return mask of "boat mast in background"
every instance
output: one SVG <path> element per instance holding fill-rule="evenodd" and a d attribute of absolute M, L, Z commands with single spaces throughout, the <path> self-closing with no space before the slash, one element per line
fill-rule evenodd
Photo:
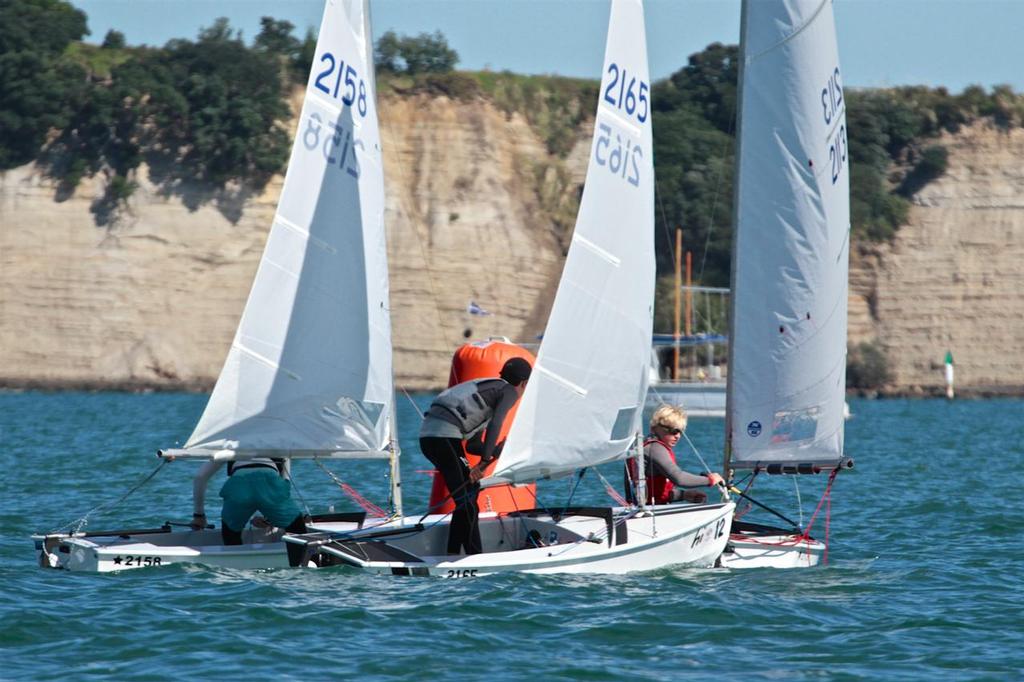
<path fill-rule="evenodd" d="M 742 5 L 732 254 L 729 353 L 724 474 L 731 481 L 733 472 L 747 470 L 750 483 L 757 474 L 803 474 L 832 471 L 823 498 L 828 496 L 835 471 L 853 464 L 844 454 L 844 419 L 850 214 L 846 116 L 831 0 L 745 0 Z M 772 543 L 753 536 L 730 541 L 737 550 L 725 565 L 744 565 L 743 558 L 763 559 L 774 552 L 815 564 L 824 548 L 799 527 L 774 536 Z M 798 565 L 749 562 L 745 565 Z"/>

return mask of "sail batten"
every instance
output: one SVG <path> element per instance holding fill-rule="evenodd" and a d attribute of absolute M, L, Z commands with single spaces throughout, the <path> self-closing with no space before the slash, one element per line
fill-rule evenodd
<path fill-rule="evenodd" d="M 731 466 L 739 468 L 778 463 L 835 465 L 843 459 L 843 417 L 850 213 L 845 107 L 830 0 L 764 0 L 743 2 L 742 70 L 733 288 L 728 417 Z"/>
<path fill-rule="evenodd" d="M 387 450 L 393 398 L 391 333 L 384 224 L 384 191 L 369 22 L 365 0 L 327 0 L 281 196 L 258 270 L 229 353 L 205 410 L 185 447 L 188 451 L 375 453 Z"/>
<path fill-rule="evenodd" d="M 642 2 L 638 0 L 613 0 L 589 163 L 576 226 L 550 316 L 538 354 L 535 371 L 528 384 L 494 475 L 494 481 L 522 482 L 568 475 L 572 471 L 622 457 L 634 442 L 646 393 L 653 317 L 654 265 L 653 169 L 651 139 L 651 105 Z"/>

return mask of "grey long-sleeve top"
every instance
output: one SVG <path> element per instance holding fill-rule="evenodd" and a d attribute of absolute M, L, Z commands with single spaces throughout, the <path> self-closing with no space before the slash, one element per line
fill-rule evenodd
<path fill-rule="evenodd" d="M 644 446 L 645 467 L 649 474 L 660 475 L 669 479 L 677 486 L 688 488 L 705 487 L 709 485 L 708 477 L 690 473 L 682 470 L 673 460 L 668 446 L 659 440 Z"/>

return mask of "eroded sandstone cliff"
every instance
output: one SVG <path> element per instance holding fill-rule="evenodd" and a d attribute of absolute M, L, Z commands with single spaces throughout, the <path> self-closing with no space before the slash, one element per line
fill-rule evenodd
<path fill-rule="evenodd" d="M 102 190 L 100 182 L 84 182 L 72 196 L 58 201 L 55 185 L 30 166 L 0 175 L 0 386 L 209 387 L 215 380 L 238 321 L 270 225 L 282 181 L 277 177 L 259 197 L 207 196 L 204 189 L 183 187 L 173 196 L 161 195 L 141 170 L 129 210 L 114 226 L 98 227 L 92 209 Z M 407 389 L 434 388 L 446 382 L 449 357 L 468 327 L 475 339 L 498 333 L 528 343 L 543 328 L 564 256 L 564 213 L 575 205 L 585 169 L 590 125 L 580 126 L 574 151 L 565 160 L 549 154 L 540 138 L 521 117 L 504 113 L 482 99 L 458 103 L 443 97 L 389 96 L 381 105 L 385 161 L 396 380 Z M 1020 392 L 1024 383 L 1024 264 L 1024 131 L 978 123 L 942 140 L 950 151 L 948 173 L 919 192 L 909 221 L 890 244 L 854 247 L 851 267 L 850 342 L 877 341 L 888 355 L 895 390 L 932 391 L 942 385 L 942 358 L 951 349 L 957 362 L 957 386 L 984 391 Z M 490 317 L 469 317 L 464 310 L 471 299 L 493 313 Z"/>
<path fill-rule="evenodd" d="M 855 249 L 851 265 L 850 342 L 877 341 L 887 354 L 895 390 L 932 393 L 944 386 L 943 361 L 947 349 L 954 355 L 957 386 L 981 393 L 1024 393 L 1024 145 L 1024 129 L 1002 129 L 989 122 L 979 122 L 941 140 L 949 151 L 949 166 L 945 175 L 927 185 L 914 198 L 909 223 L 901 228 L 892 242 Z"/>
<path fill-rule="evenodd" d="M 0 385 L 209 387 L 216 378 L 243 307 L 271 222 L 282 180 L 277 177 L 262 194 L 236 207 L 226 195 L 200 203 L 202 188 L 180 188 L 175 197 L 161 196 L 142 170 L 128 211 L 111 227 L 97 227 L 92 209 L 102 190 L 99 181 L 83 183 L 70 198 L 55 202 L 56 188 L 31 165 L 0 175 Z M 389 97 L 380 108 L 387 190 L 386 223 L 388 227 L 396 380 L 410 390 L 444 385 L 451 353 L 469 328 L 474 338 L 499 334 L 530 342 L 543 327 L 564 253 L 550 207 L 575 200 L 584 171 L 578 152 L 565 161 L 551 155 L 523 118 L 501 112 L 486 101 L 456 102 L 440 96 Z M 490 312 L 491 316 L 469 318 L 465 311 L 471 299 Z M 569 182 L 552 182 L 551 169 Z M 585 148 L 590 135 L 579 132 Z"/>

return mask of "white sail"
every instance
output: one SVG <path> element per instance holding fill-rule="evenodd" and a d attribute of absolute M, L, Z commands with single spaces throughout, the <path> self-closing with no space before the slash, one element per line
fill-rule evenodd
<path fill-rule="evenodd" d="M 736 218 L 733 272 L 733 302 L 728 420 L 731 444 L 731 465 L 739 468 L 771 463 L 835 464 L 842 457 L 847 319 L 847 280 L 850 219 L 846 119 L 831 0 L 760 0 L 744 2 Z"/>
<path fill-rule="evenodd" d="M 622 456 L 638 431 L 647 388 L 655 272 L 653 221 L 653 173 L 651 135 L 651 106 L 642 0 L 613 0 L 591 153 L 577 223 L 552 310 L 532 374 L 493 478 L 516 483 L 561 475 Z"/>
<path fill-rule="evenodd" d="M 230 351 L 205 411 L 186 446 L 186 450 L 226 449 L 240 452 L 286 453 L 379 451 L 386 447 L 393 391 L 388 284 L 384 223 L 384 188 L 368 10 L 366 0 L 327 0 L 303 107 L 278 208 L 254 282 Z"/>

